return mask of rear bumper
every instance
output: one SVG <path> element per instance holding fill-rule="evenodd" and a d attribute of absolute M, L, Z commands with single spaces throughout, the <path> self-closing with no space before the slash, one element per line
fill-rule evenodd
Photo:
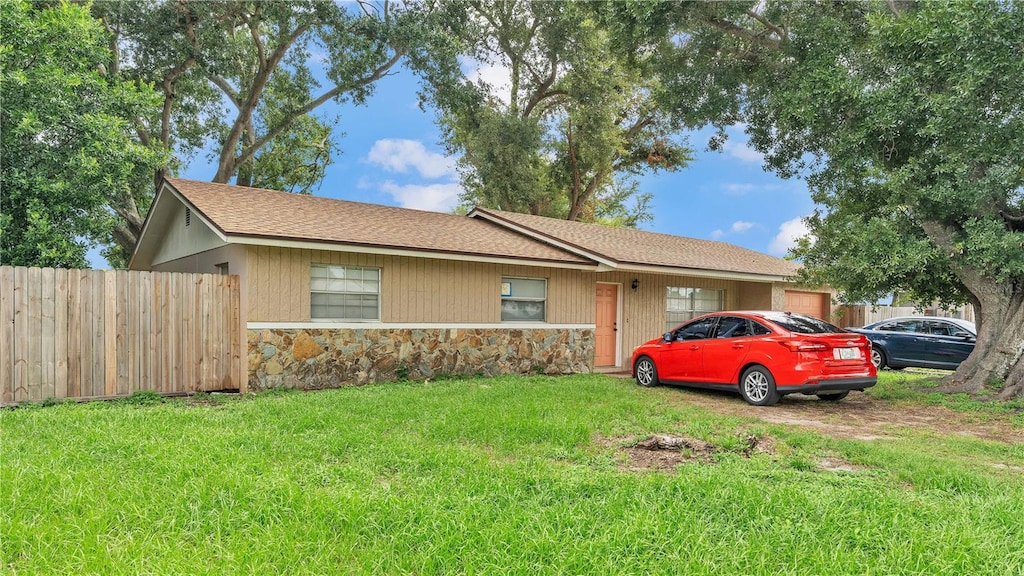
<path fill-rule="evenodd" d="M 877 376 L 870 377 L 841 378 L 812 380 L 799 385 L 777 385 L 777 391 L 781 394 L 797 393 L 814 394 L 821 392 L 833 392 L 851 390 L 862 390 L 874 386 L 877 382 Z"/>

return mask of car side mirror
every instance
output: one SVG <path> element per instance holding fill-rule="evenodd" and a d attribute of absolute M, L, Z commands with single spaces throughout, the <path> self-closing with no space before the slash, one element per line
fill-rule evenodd
<path fill-rule="evenodd" d="M 958 331 L 953 334 L 954 337 L 958 337 L 962 339 L 967 342 L 971 342 L 975 341 L 975 336 L 967 332 L 962 331 Z"/>
<path fill-rule="evenodd" d="M 671 342 L 674 340 L 673 333 L 671 332 L 666 332 L 663 337 L 664 341 L 667 342 Z"/>

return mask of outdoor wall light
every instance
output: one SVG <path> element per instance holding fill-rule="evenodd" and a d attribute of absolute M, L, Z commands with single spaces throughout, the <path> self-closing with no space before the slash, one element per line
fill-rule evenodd
<path fill-rule="evenodd" d="M 631 284 L 631 288 L 634 292 L 638 290 L 639 284 L 639 280 L 636 278 L 634 278 Z"/>

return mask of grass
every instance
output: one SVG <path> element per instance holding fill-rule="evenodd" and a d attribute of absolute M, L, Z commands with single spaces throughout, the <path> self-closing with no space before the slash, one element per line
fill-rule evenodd
<path fill-rule="evenodd" d="M 896 371 L 886 369 L 880 372 L 878 384 L 867 391 L 873 397 L 898 403 L 905 402 L 935 406 L 942 406 L 962 412 L 982 413 L 995 415 L 1024 416 L 1024 400 L 1000 401 L 981 401 L 967 394 L 949 394 L 936 391 L 942 384 L 942 379 L 952 372 L 942 370 L 912 369 Z M 1015 419 L 1024 425 L 1024 417 Z"/>
<path fill-rule="evenodd" d="M 1022 574 L 1024 529 L 1024 445 L 908 434 L 877 441 L 840 440 L 742 417 L 716 415 L 686 402 L 689 392 L 672 388 L 642 389 L 628 381 L 594 374 L 568 377 L 513 377 L 402 383 L 308 393 L 278 391 L 237 400 L 214 397 L 153 403 L 148 396 L 117 402 L 34 407 L 0 411 L 0 572 L 31 574 Z M 622 448 L 652 433 L 687 435 L 722 447 L 713 462 L 688 462 L 670 471 L 626 470 Z M 742 456 L 738 434 L 773 437 L 775 453 Z M 882 395 L 905 389 L 898 402 L 914 402 L 913 380 L 889 375 Z M 851 463 L 854 472 L 824 471 L 815 464 L 825 456 Z"/>

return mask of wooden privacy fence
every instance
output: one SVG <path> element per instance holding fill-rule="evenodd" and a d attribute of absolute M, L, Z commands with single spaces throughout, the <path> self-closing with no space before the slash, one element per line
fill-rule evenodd
<path fill-rule="evenodd" d="M 947 311 L 937 307 L 927 307 L 923 309 L 912 306 L 868 305 L 850 305 L 843 308 L 840 324 L 845 327 L 859 327 L 879 321 L 901 316 L 916 316 L 923 315 L 941 317 L 948 317 L 974 321 L 973 307 L 965 306 L 953 311 Z"/>
<path fill-rule="evenodd" d="M 168 394 L 231 389 L 245 391 L 247 376 L 242 365 L 243 331 L 238 276 L 203 274 L 9 267 L 0 267 L 0 404 L 51 399 L 123 396 L 144 389 Z"/>

